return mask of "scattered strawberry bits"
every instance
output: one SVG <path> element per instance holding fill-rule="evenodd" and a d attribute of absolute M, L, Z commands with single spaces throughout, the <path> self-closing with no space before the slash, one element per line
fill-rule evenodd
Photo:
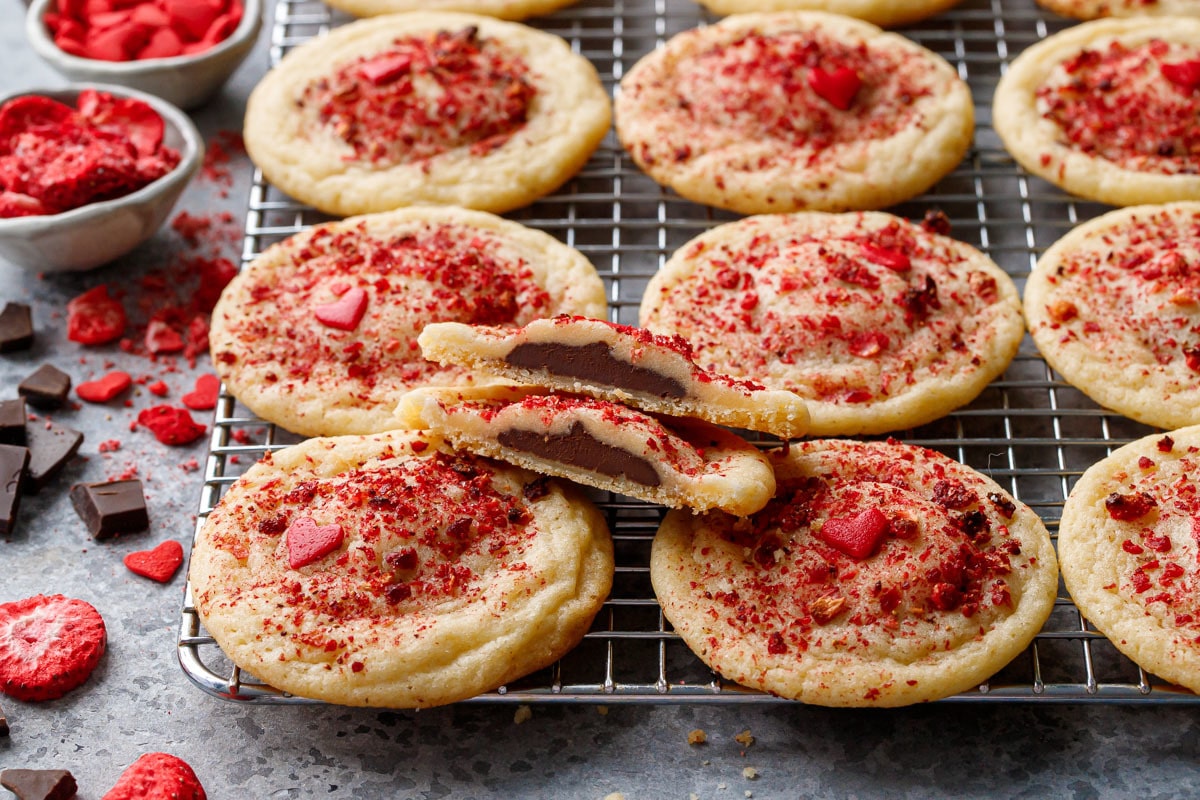
<path fill-rule="evenodd" d="M 169 582 L 183 562 L 183 549 L 181 544 L 174 540 L 166 540 L 151 550 L 131 552 L 124 559 L 124 564 L 133 573 L 161 583 Z"/>
<path fill-rule="evenodd" d="M 106 650 L 106 631 L 103 619 L 95 608 L 84 601 L 59 595 L 36 596 L 0 605 L 0 692 L 26 702 L 46 701 L 58 698 L 85 682 Z"/>
<path fill-rule="evenodd" d="M 138 415 L 137 422 L 150 430 L 161 443 L 169 445 L 185 445 L 194 441 L 205 433 L 207 427 L 195 423 L 188 410 L 163 404 L 142 410 Z"/>
<path fill-rule="evenodd" d="M 59 0 L 54 9 L 44 15 L 44 22 L 59 49 L 81 58 L 116 62 L 199 54 L 208 50 L 231 35 L 240 23 L 244 12 L 241 0 L 129 0 L 118 3 Z"/>

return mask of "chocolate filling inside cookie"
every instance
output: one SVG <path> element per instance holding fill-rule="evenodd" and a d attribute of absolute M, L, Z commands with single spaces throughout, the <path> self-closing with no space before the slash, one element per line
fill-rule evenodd
<path fill-rule="evenodd" d="M 533 431 L 513 429 L 499 433 L 497 440 L 501 445 L 569 465 L 582 468 L 613 477 L 622 477 L 644 486 L 658 486 L 661 482 L 659 475 L 649 462 L 622 449 L 598 440 L 588 433 L 580 422 L 575 422 L 566 434 L 546 435 Z"/>
<path fill-rule="evenodd" d="M 633 365 L 615 358 L 609 345 L 603 342 L 595 342 L 584 345 L 574 345 L 550 342 L 544 343 L 525 342 L 514 347 L 505 358 L 506 362 L 514 366 L 532 369 L 545 369 L 555 375 L 589 380 L 606 385 L 649 394 L 659 397 L 684 398 L 688 392 L 679 381 L 647 368 Z"/>

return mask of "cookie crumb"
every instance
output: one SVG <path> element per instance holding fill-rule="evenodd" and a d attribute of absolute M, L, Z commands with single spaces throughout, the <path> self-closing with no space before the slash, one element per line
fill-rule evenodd
<path fill-rule="evenodd" d="M 717 785 L 718 790 L 723 790 L 727 788 L 727 785 L 723 782 Z"/>
<path fill-rule="evenodd" d="M 694 729 L 688 733 L 687 738 L 688 745 L 697 745 L 706 743 L 707 739 L 706 732 L 702 729 Z"/>
<path fill-rule="evenodd" d="M 751 746 L 755 740 L 748 728 L 734 737 L 734 740 L 746 747 Z"/>
<path fill-rule="evenodd" d="M 743 795 L 747 798 L 752 798 L 754 793 L 750 790 L 745 790 Z"/>
<path fill-rule="evenodd" d="M 756 780 L 758 776 L 758 772 L 756 768 L 752 767 L 744 767 L 742 772 L 743 777 L 748 780 Z"/>
<path fill-rule="evenodd" d="M 690 793 L 689 796 L 688 800 L 699 800 L 699 799 L 698 795 L 694 793 Z"/>
<path fill-rule="evenodd" d="M 523 723 L 532 718 L 532 711 L 530 705 L 520 705 L 515 712 L 513 722 L 518 725 Z"/>
<path fill-rule="evenodd" d="M 625 796 L 619 792 L 614 792 L 605 796 L 602 800 L 625 800 Z"/>

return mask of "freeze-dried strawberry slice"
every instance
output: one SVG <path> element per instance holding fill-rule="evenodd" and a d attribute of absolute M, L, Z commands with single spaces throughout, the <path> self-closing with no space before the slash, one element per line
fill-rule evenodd
<path fill-rule="evenodd" d="M 163 120 L 153 108 L 142 101 L 130 98 L 117 98 L 108 93 L 94 90 L 84 90 L 80 93 L 77 105 L 80 113 L 98 127 L 127 137 L 133 144 L 140 156 L 147 156 L 156 154 L 163 139 L 165 128 Z"/>
<path fill-rule="evenodd" d="M 0 106 L 0 153 L 10 152 L 12 139 L 18 134 L 33 127 L 60 125 L 74 117 L 76 112 L 67 105 L 41 95 L 27 95 L 12 99 Z"/>
<path fill-rule="evenodd" d="M 138 423 L 150 429 L 159 441 L 168 445 L 185 445 L 202 436 L 206 430 L 206 426 L 196 424 L 187 410 L 166 405 L 160 405 L 142 410 L 138 416 Z"/>
<path fill-rule="evenodd" d="M 126 314 L 121 303 L 109 295 L 106 286 L 100 285 L 68 302 L 68 338 L 72 341 L 88 345 L 103 344 L 120 338 L 124 332 L 127 322 Z"/>
<path fill-rule="evenodd" d="M 36 596 L 0 605 L 0 691 L 22 701 L 32 702 L 56 699 L 85 682 L 98 663 L 105 650 L 106 636 L 104 621 L 96 609 L 84 601 L 59 595 Z"/>
<path fill-rule="evenodd" d="M 140 757 L 122 774 L 113 788 L 103 796 L 102 800 L 207 800 L 205 791 L 191 767 L 178 757 L 165 753 L 149 753 Z"/>

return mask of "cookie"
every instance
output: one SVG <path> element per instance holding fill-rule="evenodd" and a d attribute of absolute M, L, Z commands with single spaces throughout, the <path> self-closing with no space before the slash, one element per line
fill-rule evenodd
<path fill-rule="evenodd" d="M 1009 152 L 1024 169 L 1076 195 L 1116 206 L 1200 199 L 1200 19 L 1177 17 L 1107 18 L 1074 26 L 1034 44 L 1017 57 L 997 85 L 993 103 L 993 126 Z"/>
<path fill-rule="evenodd" d="M 984 476 L 940 454 L 895 442 L 810 440 L 771 454 L 779 489 L 765 509 L 743 521 L 717 512 L 696 516 L 669 511 L 653 542 L 650 567 L 653 586 L 665 615 L 688 646 L 712 669 L 740 684 L 784 697 L 827 706 L 895 706 L 938 699 L 972 688 L 992 676 L 1026 647 L 1050 615 L 1055 600 L 1058 574 L 1049 534 L 1037 515 Z"/>
<path fill-rule="evenodd" d="M 663 505 L 699 511 L 716 508 L 741 516 L 761 509 L 774 491 L 775 481 L 767 458 L 750 444 L 726 430 L 696 419 L 658 418 L 611 401 L 584 396 L 540 392 L 531 388 L 492 387 L 473 390 L 433 389 L 413 391 L 402 400 L 399 413 L 409 427 L 429 429 L 460 448 L 546 474 L 567 478 L 582 484 Z"/>
<path fill-rule="evenodd" d="M 651 413 L 695 417 L 715 424 L 771 433 L 785 439 L 800 437 L 807 429 L 808 414 L 804 402 L 792 392 L 766 390 L 763 386 L 702 369 L 693 362 L 690 344 L 681 337 L 658 336 L 646 330 L 590 318 L 561 315 L 551 319 L 536 320 L 518 329 L 442 323 L 429 324 L 417 339 L 426 358 L 444 365 L 457 365 L 477 373 L 491 373 L 516 382 L 615 400 Z"/>
<path fill-rule="evenodd" d="M 295 48 L 257 84 L 248 101 L 244 134 L 247 153 L 271 183 L 294 198 L 327 213 L 342 216 L 383 211 L 414 204 L 446 204 L 499 212 L 523 206 L 559 187 L 584 165 L 609 128 L 609 99 L 592 65 L 557 36 L 489 17 L 445 12 L 412 12 L 357 21 Z"/>
<path fill-rule="evenodd" d="M 213 313 L 210 340 L 214 366 L 230 392 L 261 417 L 306 436 L 373 432 L 397 426 L 392 414 L 401 395 L 413 387 L 471 385 L 477 378 L 465 369 L 439 367 L 422 358 L 415 338 L 427 323 L 440 321 L 516 325 L 560 313 L 599 315 L 605 313 L 604 283 L 584 256 L 545 234 L 482 212 L 428 206 L 351 219 L 310 229 L 266 250 L 227 286 Z"/>
<path fill-rule="evenodd" d="M 1200 604 L 1197 592 L 1200 571 L 1200 501 L 1195 490 L 1195 476 L 1200 473 L 1200 426 L 1191 426 L 1164 434 L 1154 434 L 1126 445 L 1087 470 L 1072 489 L 1063 509 L 1057 542 L 1065 586 L 1082 614 L 1122 652 L 1146 671 L 1200 693 Z"/>
<path fill-rule="evenodd" d="M 327 5 L 358 17 L 370 17 L 395 13 L 420 11 L 457 12 L 485 15 L 507 20 L 522 20 L 529 17 L 546 15 L 572 4 L 578 0 L 330 0 Z"/>
<path fill-rule="evenodd" d="M 1089 20 L 1103 17 L 1154 16 L 1200 16 L 1200 3 L 1196 0 L 1037 0 L 1038 4 L 1058 14 L 1084 20 Z"/>
<path fill-rule="evenodd" d="M 1073 385 L 1101 405 L 1145 424 L 1167 429 L 1200 423 L 1200 202 L 1126 208 L 1114 211 L 1076 227 L 1043 254 L 1025 285 L 1025 314 L 1034 340 L 1046 361 Z"/>
<path fill-rule="evenodd" d="M 756 12 L 771 12 L 796 10 L 829 12 L 857 18 L 882 27 L 894 27 L 911 23 L 942 12 L 958 4 L 961 0 L 907 0 L 903 3 L 892 0 L 697 0 L 712 12 L 723 15 Z"/>
<path fill-rule="evenodd" d="M 613 574 L 612 545 L 601 513 L 575 490 L 519 469 L 455 451 L 437 437 L 407 430 L 373 435 L 316 439 L 267 455 L 232 486 L 202 525 L 191 556 L 190 577 L 195 606 L 206 628 L 234 663 L 280 690 L 333 703 L 362 706 L 427 707 L 469 698 L 553 663 L 582 638 L 609 591 Z"/>
<path fill-rule="evenodd" d="M 791 215 L 761 215 L 718 226 L 682 246 L 647 284 L 640 312 L 641 326 L 664 335 L 680 335 L 690 342 L 698 365 L 799 395 L 808 403 L 810 435 L 852 435 L 894 431 L 927 423 L 974 399 L 1012 361 L 1024 332 L 1019 297 L 1011 279 L 983 254 L 968 245 L 880 211 L 838 215 L 806 211 Z"/>
<path fill-rule="evenodd" d="M 841 210 L 879 208 L 908 199 L 928 189 L 963 159 L 973 135 L 973 104 L 968 87 L 942 58 L 905 38 L 852 18 L 816 12 L 733 15 L 717 24 L 677 34 L 666 45 L 641 59 L 622 79 L 615 106 L 618 137 L 637 165 L 657 182 L 694 201 L 749 214 L 803 210 Z"/>

